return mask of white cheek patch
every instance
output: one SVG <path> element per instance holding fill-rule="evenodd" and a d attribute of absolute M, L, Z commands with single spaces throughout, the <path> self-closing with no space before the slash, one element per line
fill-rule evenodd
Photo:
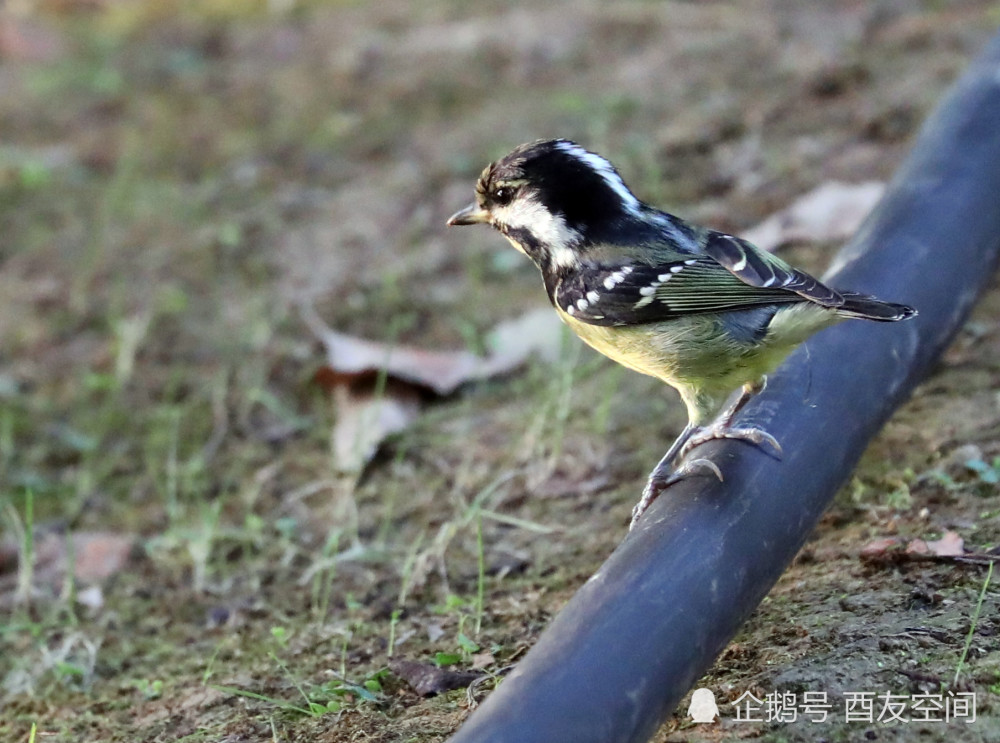
<path fill-rule="evenodd" d="M 524 199 L 518 199 L 506 206 L 493 208 L 492 212 L 495 223 L 509 230 L 525 230 L 546 249 L 553 264 L 564 267 L 569 267 L 577 264 L 577 256 L 570 246 L 578 243 L 581 238 L 580 233 L 568 227 L 561 216 L 554 214 L 537 202 Z"/>
<path fill-rule="evenodd" d="M 621 198 L 624 208 L 633 214 L 638 214 L 642 204 L 630 191 L 611 163 L 599 155 L 590 152 L 571 142 L 565 141 L 557 144 L 557 148 L 570 155 L 588 166 L 600 175 L 608 186 Z"/>

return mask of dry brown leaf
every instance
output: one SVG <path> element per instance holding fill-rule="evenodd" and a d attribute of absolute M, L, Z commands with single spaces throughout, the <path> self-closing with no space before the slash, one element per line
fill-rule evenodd
<path fill-rule="evenodd" d="M 439 395 L 449 395 L 463 384 L 511 372 L 535 354 L 549 358 L 558 352 L 561 326 L 556 315 L 546 308 L 528 312 L 519 318 L 499 323 L 486 341 L 491 351 L 485 358 L 464 350 L 437 351 L 396 344 L 389 344 L 358 338 L 330 329 L 307 307 L 302 315 L 326 350 L 327 364 L 323 371 L 321 381 L 334 384 L 377 376 L 383 369 L 388 377 L 427 389 Z"/>
<path fill-rule="evenodd" d="M 96 584 L 110 577 L 124 568 L 135 544 L 134 535 L 99 532 L 75 532 L 69 535 L 58 532 L 49 532 L 36 536 L 34 548 L 34 563 L 32 575 L 35 584 L 47 586 L 51 590 L 58 590 L 64 583 L 68 564 L 72 561 L 73 573 L 76 581 L 85 584 Z M 4 556 L 3 572 L 14 571 L 21 554 L 14 542 L 5 542 L 0 548 L 0 555 Z"/>
<path fill-rule="evenodd" d="M 341 473 L 358 474 L 375 454 L 384 438 L 406 428 L 418 415 L 423 402 L 423 391 L 446 396 L 468 382 L 511 372 L 533 355 L 551 359 L 559 352 L 562 326 L 555 314 L 547 309 L 533 310 L 518 318 L 498 324 L 488 338 L 489 355 L 482 357 L 467 351 L 432 351 L 409 346 L 387 344 L 355 337 L 330 329 L 307 305 L 302 311 L 303 318 L 326 349 L 327 364 L 317 372 L 315 380 L 333 391 L 337 414 L 332 439 L 336 467 Z M 379 376 L 384 372 L 387 378 L 385 385 L 379 385 Z"/>
<path fill-rule="evenodd" d="M 482 670 L 495 663 L 495 659 L 492 653 L 488 651 L 474 654 L 471 659 L 471 668 L 478 670 Z"/>
<path fill-rule="evenodd" d="M 886 186 L 878 181 L 855 184 L 831 181 L 822 184 L 798 199 L 786 208 L 774 214 L 743 234 L 745 238 L 762 249 L 770 251 L 790 242 L 809 241 L 839 241 L 850 237 L 859 227 L 880 199 Z"/>
<path fill-rule="evenodd" d="M 472 671 L 453 671 L 440 668 L 433 665 L 407 660 L 390 660 L 389 669 L 421 696 L 427 696 L 467 686 L 484 675 L 480 672 Z"/>
<path fill-rule="evenodd" d="M 932 553 L 927 544 L 923 539 L 918 538 L 910 541 L 906 546 L 904 551 L 906 555 L 921 556 L 930 556 Z"/>
<path fill-rule="evenodd" d="M 901 539 L 894 537 L 885 537 L 872 540 L 861 549 L 859 554 L 862 559 L 870 559 L 882 557 L 890 550 L 902 544 Z"/>
<path fill-rule="evenodd" d="M 963 557 L 977 557 L 977 555 L 965 553 L 963 538 L 954 531 L 946 531 L 939 540 L 912 539 L 908 542 L 896 537 L 886 537 L 873 540 L 863 547 L 860 552 L 861 559 L 872 562 L 898 562 L 902 561 L 941 558 L 945 559 Z"/>
<path fill-rule="evenodd" d="M 964 555 L 964 540 L 960 535 L 953 531 L 946 531 L 942 537 L 938 540 L 930 541 L 925 543 L 931 554 L 940 557 L 952 557 Z"/>
<path fill-rule="evenodd" d="M 396 384 L 388 384 L 381 395 L 377 394 L 373 386 L 357 389 L 353 385 L 337 384 L 333 391 L 336 408 L 336 422 L 333 429 L 332 444 L 335 468 L 345 474 L 359 473 L 375 454 L 385 438 L 406 428 L 419 414 L 421 406 L 420 393 L 412 387 Z"/>
<path fill-rule="evenodd" d="M 95 583 L 107 579 L 121 570 L 126 563 L 135 543 L 135 537 L 131 535 L 100 532 L 76 532 L 71 535 L 73 568 L 74 575 L 77 580 L 86 583 Z M 59 574 L 65 572 L 67 557 L 67 539 L 62 535 L 53 534 L 46 537 L 39 546 L 39 557 L 43 551 L 52 561 L 45 568 Z"/>

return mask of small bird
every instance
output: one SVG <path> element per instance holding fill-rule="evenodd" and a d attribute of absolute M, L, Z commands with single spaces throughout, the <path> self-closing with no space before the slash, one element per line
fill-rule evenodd
<path fill-rule="evenodd" d="M 672 462 L 702 443 L 719 438 L 740 439 L 781 452 L 779 443 L 760 427 L 731 425 L 736 412 L 766 384 L 766 376 L 797 346 L 817 331 L 850 317 L 889 322 L 915 317 L 916 309 L 854 292 L 835 289 L 738 237 L 696 225 L 644 203 L 635 196 L 609 161 L 569 140 L 557 139 L 525 143 L 485 168 L 476 184 L 476 202 L 452 215 L 447 225 L 490 224 L 539 267 L 548 296 L 560 318 L 587 344 L 626 367 L 657 378 L 677 389 L 687 408 L 690 421 L 650 475 L 641 499 L 633 510 L 630 530 L 661 490 L 703 466 L 723 478 L 716 464 L 697 458 L 674 470 Z M 728 404 L 730 396 L 741 386 L 743 391 Z"/>

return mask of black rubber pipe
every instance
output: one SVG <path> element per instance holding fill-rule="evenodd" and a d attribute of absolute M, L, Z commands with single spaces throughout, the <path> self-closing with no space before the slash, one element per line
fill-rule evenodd
<path fill-rule="evenodd" d="M 925 125 L 911 153 L 874 214 L 840 256 L 830 283 L 913 305 L 920 313 L 916 319 L 892 325 L 849 320 L 814 337 L 773 376 L 766 391 L 746 407 L 739 419 L 764 426 L 784 445 L 784 460 L 779 462 L 743 442 L 710 442 L 691 455 L 714 459 L 726 477 L 722 484 L 713 477 L 690 477 L 666 491 L 595 575 L 576 594 L 519 665 L 452 738 L 452 743 L 629 743 L 647 740 L 707 668 L 783 572 L 882 424 L 931 368 L 992 276 L 1000 253 L 1000 36 L 954 87 Z"/>

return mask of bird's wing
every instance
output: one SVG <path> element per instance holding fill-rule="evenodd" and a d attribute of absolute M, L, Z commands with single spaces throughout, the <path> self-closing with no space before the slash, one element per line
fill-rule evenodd
<path fill-rule="evenodd" d="M 779 287 L 758 287 L 745 282 L 710 257 L 701 256 L 667 261 L 654 266 L 636 263 L 612 268 L 584 265 L 564 276 L 558 283 L 552 295 L 553 302 L 565 313 L 585 323 L 604 326 L 618 326 L 642 324 L 688 315 L 743 310 L 765 305 L 803 302 L 803 297 L 793 291 Z"/>
<path fill-rule="evenodd" d="M 835 308 L 844 305 L 844 298 L 836 291 L 826 286 L 813 277 L 790 266 L 781 259 L 760 250 L 750 243 L 740 238 L 720 232 L 711 231 L 706 234 L 703 252 L 748 286 L 762 288 L 778 288 L 793 292 L 805 299 L 826 307 Z"/>

